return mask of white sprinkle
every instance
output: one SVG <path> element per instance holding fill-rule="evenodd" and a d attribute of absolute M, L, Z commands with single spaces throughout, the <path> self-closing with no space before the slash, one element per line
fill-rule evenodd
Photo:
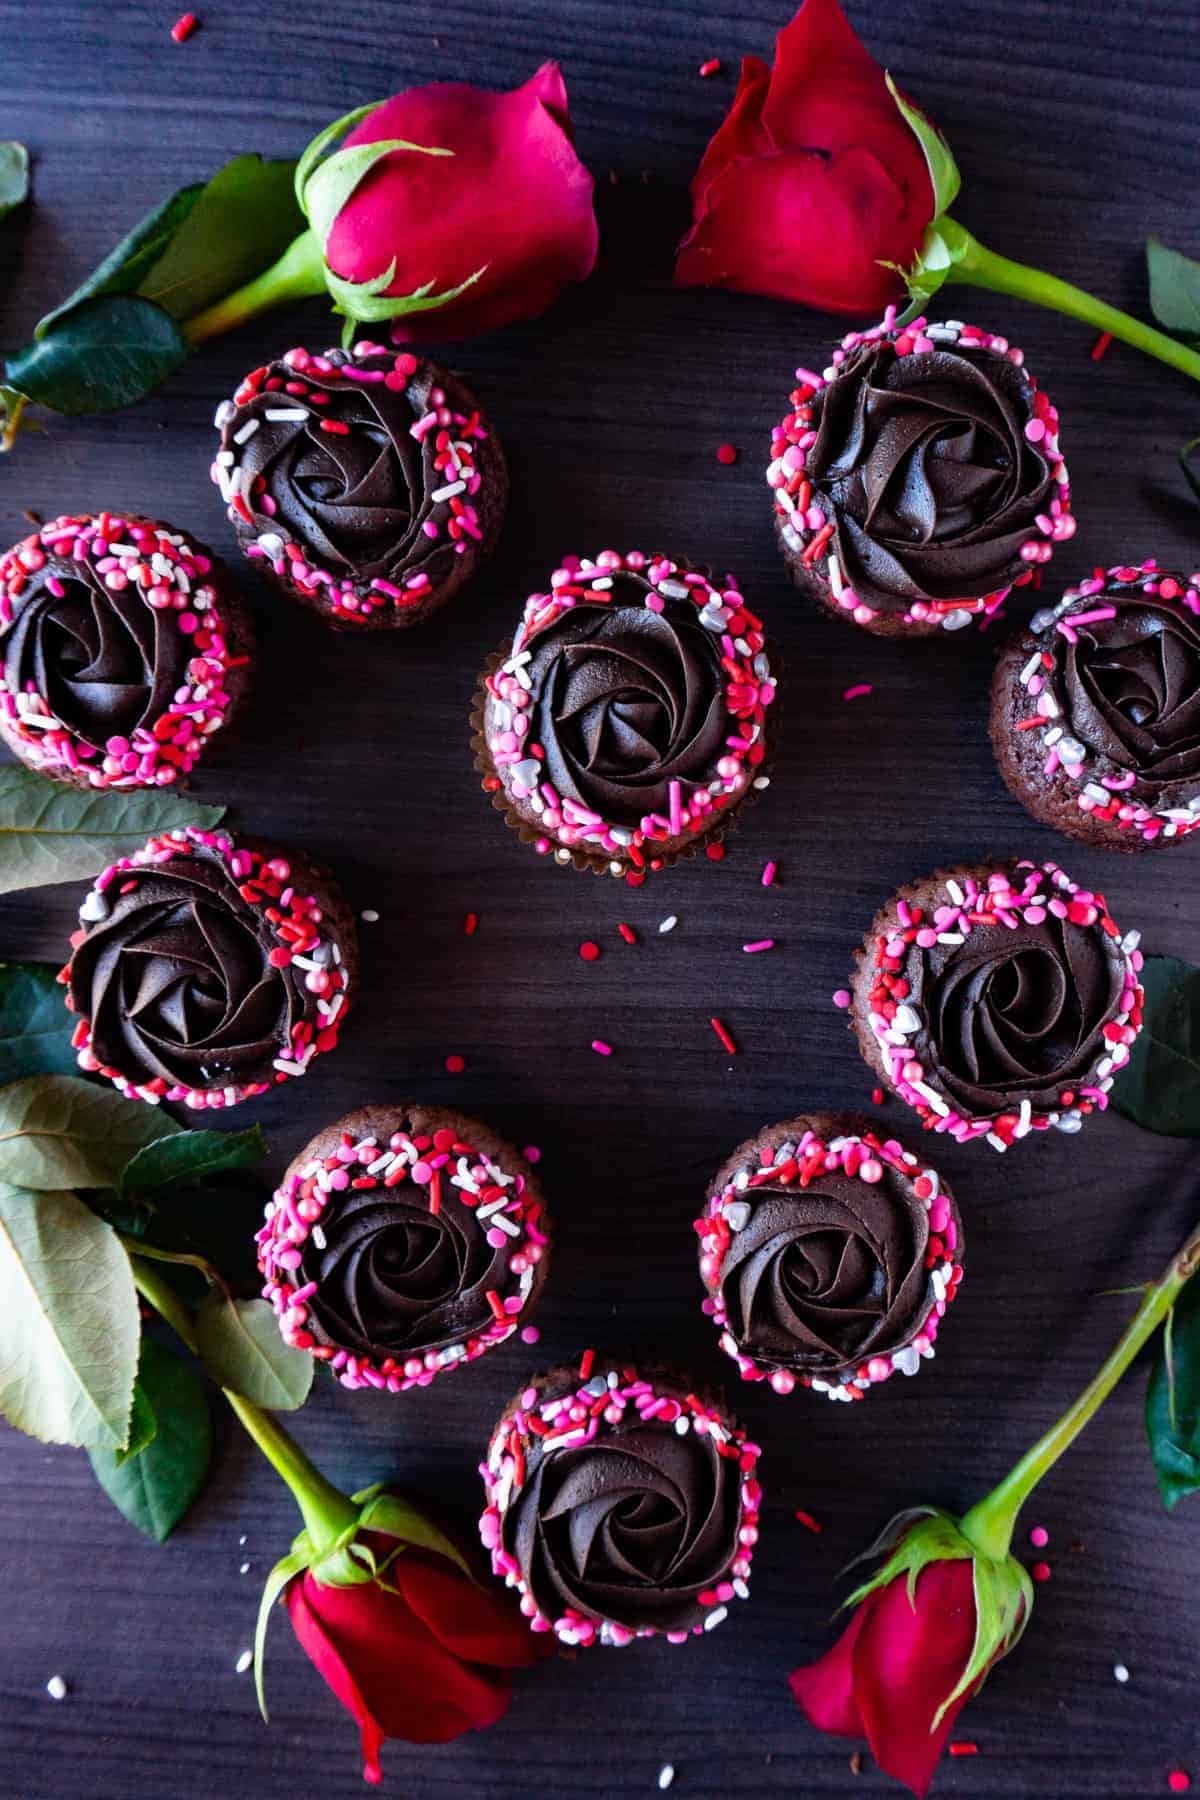
<path fill-rule="evenodd" d="M 46 1685 L 46 1691 L 49 1697 L 57 1701 L 63 1700 L 68 1695 L 68 1685 L 62 1676 L 56 1674 L 49 1679 Z"/>
<path fill-rule="evenodd" d="M 233 440 L 238 445 L 244 444 L 259 430 L 261 421 L 254 416 L 246 422 L 234 435 Z"/>
<path fill-rule="evenodd" d="M 659 923 L 658 930 L 659 934 L 666 934 L 672 931 L 678 923 L 678 919 L 676 915 L 670 915 Z"/>
<path fill-rule="evenodd" d="M 315 1247 L 320 1251 L 324 1251 L 328 1245 L 324 1232 L 319 1224 L 314 1224 L 309 1235 Z M 244 1544 L 246 1540 L 244 1538 L 240 1541 Z"/>
<path fill-rule="evenodd" d="M 728 1608 L 722 1605 L 710 1610 L 704 1619 L 703 1628 L 705 1632 L 712 1630 L 728 1616 Z"/>
<path fill-rule="evenodd" d="M 432 491 L 429 497 L 431 501 L 435 503 L 450 499 L 465 490 L 467 485 L 465 480 L 459 480 Z"/>
<path fill-rule="evenodd" d="M 251 1565 L 248 1561 L 240 1564 L 239 1573 L 244 1576 L 250 1572 Z"/>
<path fill-rule="evenodd" d="M 375 909 L 365 909 L 359 915 L 364 922 L 371 923 L 379 922 L 380 914 Z"/>
<path fill-rule="evenodd" d="M 239 1655 L 235 1667 L 237 1673 L 241 1674 L 246 1672 L 251 1668 L 253 1661 L 253 1652 L 247 1648 Z"/>
<path fill-rule="evenodd" d="M 659 1773 L 657 1784 L 660 1791 L 666 1791 L 672 1784 L 676 1770 L 672 1764 L 668 1763 L 663 1765 Z"/>
<path fill-rule="evenodd" d="M 275 422 L 302 421 L 309 416 L 305 409 L 287 408 L 270 408 L 265 410 L 264 416 L 267 421 Z"/>
<path fill-rule="evenodd" d="M 1130 1678 L 1130 1671 L 1124 1664 L 1119 1662 L 1114 1664 L 1112 1672 L 1115 1680 L 1120 1684 L 1124 1684 L 1128 1682 Z"/>
<path fill-rule="evenodd" d="M 689 599 L 690 591 L 686 584 L 667 579 L 658 582 L 658 592 L 664 597 L 674 599 Z"/>
<path fill-rule="evenodd" d="M 245 1546 L 248 1540 L 247 1534 L 242 1534 L 239 1538 L 239 1546 Z"/>

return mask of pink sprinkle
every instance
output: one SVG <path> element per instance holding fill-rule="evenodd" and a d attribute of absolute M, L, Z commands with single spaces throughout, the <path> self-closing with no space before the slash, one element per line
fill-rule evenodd
<path fill-rule="evenodd" d="M 540 1337 L 540 1332 L 537 1326 L 529 1325 L 522 1329 L 521 1336 L 523 1342 L 530 1345 L 537 1343 Z"/>
<path fill-rule="evenodd" d="M 763 868 L 761 879 L 761 883 L 764 887 L 768 887 L 772 885 L 775 879 L 777 864 L 773 861 L 768 861 Z"/>
<path fill-rule="evenodd" d="M 591 1047 L 593 1051 L 602 1056 L 611 1056 L 613 1052 L 612 1046 L 602 1040 L 592 1040 Z"/>
<path fill-rule="evenodd" d="M 851 686 L 844 690 L 842 697 L 844 701 L 850 701 L 860 697 L 865 697 L 873 692 L 873 684 L 862 683 Z"/>
<path fill-rule="evenodd" d="M 718 72 L 721 67 L 720 59 L 715 57 L 707 60 L 700 65 L 698 72 L 701 78 L 709 78 Z"/>
<path fill-rule="evenodd" d="M 765 939 L 743 944 L 743 953 L 752 954 L 769 950 L 774 947 L 774 939 Z"/>
<path fill-rule="evenodd" d="M 1178 1769 L 1171 1772 L 1168 1777 L 1168 1789 L 1175 1793 L 1183 1793 L 1189 1791 L 1191 1784 L 1190 1776 L 1184 1770 Z"/>
<path fill-rule="evenodd" d="M 842 1009 L 848 1009 L 852 1003 L 852 996 L 849 990 L 842 988 L 835 991 L 832 996 L 833 1002 L 836 1006 Z"/>
<path fill-rule="evenodd" d="M 526 1161 L 532 1165 L 536 1164 L 540 1161 L 542 1153 L 537 1145 L 531 1144 L 524 1147 L 522 1154 Z"/>
<path fill-rule="evenodd" d="M 1029 420 L 1025 425 L 1024 432 L 1027 441 L 1035 444 L 1041 441 L 1046 435 L 1046 427 L 1043 420 L 1035 417 Z"/>
<path fill-rule="evenodd" d="M 1043 1548 L 1049 1543 L 1049 1534 L 1045 1527 L 1035 1526 L 1029 1532 L 1029 1541 L 1035 1548 Z"/>
<path fill-rule="evenodd" d="M 170 34 L 173 40 L 178 43 L 186 41 L 197 28 L 198 21 L 195 15 L 189 12 L 180 16 L 172 27 Z"/>

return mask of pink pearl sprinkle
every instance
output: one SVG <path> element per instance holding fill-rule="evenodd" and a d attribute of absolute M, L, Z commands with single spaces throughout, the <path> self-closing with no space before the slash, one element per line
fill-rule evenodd
<path fill-rule="evenodd" d="M 1036 1526 L 1029 1531 L 1029 1541 L 1035 1548 L 1044 1548 L 1049 1542 L 1049 1533 L 1044 1527 Z"/>
<path fill-rule="evenodd" d="M 1030 443 L 1037 443 L 1044 439 L 1046 432 L 1045 422 L 1038 418 L 1033 418 L 1028 421 L 1024 429 L 1024 434 Z"/>
<path fill-rule="evenodd" d="M 530 1325 L 523 1328 L 520 1335 L 523 1342 L 530 1345 L 536 1343 L 540 1337 L 540 1331 L 536 1326 Z"/>
<path fill-rule="evenodd" d="M 542 1154 L 538 1146 L 531 1144 L 524 1147 L 522 1154 L 527 1162 L 532 1165 L 539 1162 Z"/>
<path fill-rule="evenodd" d="M 849 990 L 842 988 L 834 991 L 832 998 L 834 1005 L 842 1009 L 848 1009 L 852 1003 L 852 996 Z"/>

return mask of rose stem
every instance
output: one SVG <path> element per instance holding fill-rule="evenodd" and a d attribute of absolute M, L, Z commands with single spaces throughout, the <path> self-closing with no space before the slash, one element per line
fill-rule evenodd
<path fill-rule="evenodd" d="M 1037 1484 L 1071 1444 L 1117 1384 L 1143 1346 L 1169 1314 L 1181 1289 L 1200 1267 L 1200 1225 L 1171 1260 L 1159 1280 L 1145 1289 L 1142 1302 L 1103 1366 L 1058 1421 L 1025 1454 L 995 1489 L 965 1515 L 960 1529 L 985 1554 L 1000 1560 L 1008 1555 L 1019 1511 Z"/>
<path fill-rule="evenodd" d="M 321 246 L 312 230 L 306 230 L 298 236 L 275 263 L 256 278 L 190 318 L 182 326 L 183 335 L 191 345 L 196 346 L 251 319 L 272 307 L 293 299 L 313 296 L 325 292 L 325 266 Z"/>

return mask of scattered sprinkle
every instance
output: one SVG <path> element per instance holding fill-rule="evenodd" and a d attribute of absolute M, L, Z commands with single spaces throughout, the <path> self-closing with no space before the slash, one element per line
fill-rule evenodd
<path fill-rule="evenodd" d="M 1090 352 L 1091 360 L 1098 362 L 1104 356 L 1112 341 L 1113 334 L 1107 330 L 1099 335 Z"/>
<path fill-rule="evenodd" d="M 445 1064 L 446 1071 L 453 1074 L 462 1072 L 466 1066 L 465 1058 L 459 1054 L 451 1054 L 446 1057 Z"/>
<path fill-rule="evenodd" d="M 1130 1672 L 1127 1666 L 1119 1662 L 1114 1664 L 1112 1672 L 1115 1680 L 1122 1685 L 1127 1683 L 1130 1679 Z"/>
<path fill-rule="evenodd" d="M 528 1345 L 532 1345 L 538 1342 L 540 1335 L 539 1328 L 534 1325 L 528 1325 L 522 1328 L 521 1335 L 522 1341 Z"/>
<path fill-rule="evenodd" d="M 247 1534 L 242 1534 L 239 1538 L 239 1546 L 245 1546 L 248 1540 Z"/>
<path fill-rule="evenodd" d="M 601 953 L 600 946 L 592 940 L 584 940 L 579 947 L 579 957 L 586 962 L 593 962 L 599 959 Z"/>
<path fill-rule="evenodd" d="M 250 1572 L 251 1565 L 248 1561 L 240 1564 L 239 1573 L 244 1576 Z"/>
<path fill-rule="evenodd" d="M 478 926 L 478 916 L 473 912 L 468 912 L 465 917 L 463 927 L 464 935 L 474 935 Z"/>
<path fill-rule="evenodd" d="M 623 922 L 618 924 L 618 929 L 619 933 L 626 943 L 632 945 L 638 942 L 637 935 L 633 927 Z"/>
<path fill-rule="evenodd" d="M 719 1018 L 713 1016 L 710 1020 L 710 1025 L 727 1052 L 732 1055 L 737 1053 L 737 1046 L 727 1029 Z"/>
<path fill-rule="evenodd" d="M 978 1754 L 978 1744 L 973 1741 L 956 1740 L 948 1745 L 949 1753 L 952 1757 L 961 1756 L 973 1756 Z"/>
<path fill-rule="evenodd" d="M 177 43 L 181 43 L 187 40 L 197 28 L 198 20 L 194 14 L 188 12 L 181 15 L 171 28 L 170 36 Z"/>
<path fill-rule="evenodd" d="M 721 60 L 713 56 L 700 65 L 698 72 L 701 77 L 707 79 L 719 72 L 721 68 Z"/>
<path fill-rule="evenodd" d="M 834 1005 L 842 1009 L 848 1009 L 852 1003 L 852 997 L 850 991 L 844 988 L 833 991 L 832 999 Z"/>
<path fill-rule="evenodd" d="M 529 1144 L 523 1148 L 522 1154 L 528 1163 L 535 1165 L 540 1161 L 542 1153 L 539 1147 L 534 1144 Z"/>
<path fill-rule="evenodd" d="M 885 1100 L 884 1090 L 880 1087 L 876 1087 L 872 1091 L 871 1099 L 873 1104 L 877 1106 L 883 1105 Z"/>
<path fill-rule="evenodd" d="M 771 939 L 764 939 L 743 944 L 743 953 L 752 954 L 773 949 L 775 940 Z"/>
<path fill-rule="evenodd" d="M 845 702 L 870 695 L 873 691 L 873 684 L 865 683 L 859 683 L 844 689 L 842 697 Z"/>
<path fill-rule="evenodd" d="M 1029 1543 L 1035 1547 L 1044 1548 L 1049 1542 L 1049 1534 L 1046 1528 L 1039 1526 L 1033 1526 L 1029 1532 Z"/>
<path fill-rule="evenodd" d="M 66 1698 L 69 1690 L 65 1680 L 61 1675 L 55 1674 L 46 1682 L 46 1691 L 50 1698 L 60 1701 Z"/>
<path fill-rule="evenodd" d="M 1044 1561 L 1039 1561 L 1033 1565 L 1030 1572 L 1034 1580 L 1040 1583 L 1050 1580 L 1052 1571 L 1050 1565 Z"/>
<path fill-rule="evenodd" d="M 718 861 L 723 859 L 726 853 L 725 846 L 721 843 L 711 843 L 706 846 L 706 855 L 709 860 Z"/>
<path fill-rule="evenodd" d="M 659 923 L 658 930 L 660 934 L 666 934 L 674 930 L 678 923 L 678 919 L 676 915 L 669 915 Z"/>
<path fill-rule="evenodd" d="M 725 442 L 718 447 L 716 454 L 717 459 L 720 464 L 728 466 L 737 462 L 739 453 L 737 447 L 731 443 Z"/>
<path fill-rule="evenodd" d="M 253 1652 L 249 1649 L 244 1649 L 237 1659 L 235 1667 L 237 1673 L 242 1674 L 246 1672 L 251 1668 L 253 1661 Z"/>
<path fill-rule="evenodd" d="M 775 861 L 768 861 L 764 866 L 761 877 L 761 884 L 765 887 L 770 887 L 773 883 L 775 879 L 777 868 Z"/>
<path fill-rule="evenodd" d="M 820 1534 L 823 1530 L 823 1525 L 810 1513 L 802 1509 L 796 1509 L 794 1516 L 805 1528 L 814 1534 Z"/>
<path fill-rule="evenodd" d="M 1191 1779 L 1187 1772 L 1179 1769 L 1170 1773 L 1168 1777 L 1168 1787 L 1172 1792 L 1179 1793 L 1187 1792 L 1191 1785 Z"/>
<path fill-rule="evenodd" d="M 378 911 L 374 909 L 365 909 L 359 914 L 362 921 L 368 923 L 375 923 L 379 921 L 380 915 Z"/>
<path fill-rule="evenodd" d="M 607 1057 L 613 1055 L 613 1049 L 611 1045 L 602 1040 L 592 1040 L 591 1047 L 593 1051 L 600 1055 Z"/>

